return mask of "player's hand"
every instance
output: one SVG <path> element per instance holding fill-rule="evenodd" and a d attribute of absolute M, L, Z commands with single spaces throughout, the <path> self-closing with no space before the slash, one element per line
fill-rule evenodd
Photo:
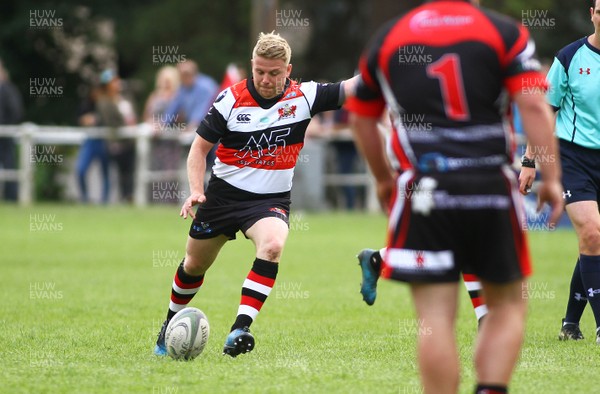
<path fill-rule="evenodd" d="M 195 215 L 193 209 L 194 206 L 205 202 L 207 197 L 202 193 L 192 193 L 185 201 L 181 209 L 180 214 L 185 220 L 189 215 L 193 219 L 195 219 Z"/>
<path fill-rule="evenodd" d="M 531 188 L 536 176 L 536 169 L 534 168 L 522 167 L 518 178 L 519 184 L 519 190 L 521 194 L 526 195 L 531 191 Z"/>
<path fill-rule="evenodd" d="M 544 203 L 548 203 L 552 210 L 548 222 L 552 227 L 558 221 L 563 211 L 564 206 L 563 193 L 563 189 L 561 183 L 558 181 L 544 181 L 541 185 L 537 192 L 538 196 L 537 212 L 541 210 Z"/>

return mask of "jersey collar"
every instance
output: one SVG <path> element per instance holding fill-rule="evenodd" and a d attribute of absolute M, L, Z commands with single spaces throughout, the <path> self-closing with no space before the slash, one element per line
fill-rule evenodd
<path fill-rule="evenodd" d="M 272 98 L 268 99 L 263 98 L 256 90 L 252 79 L 247 79 L 247 86 L 248 90 L 254 99 L 260 106 L 261 108 L 266 109 L 270 108 L 274 105 L 279 101 L 280 101 L 284 94 L 287 90 L 290 85 L 290 79 L 286 77 L 286 82 L 283 91 L 278 95 Z"/>

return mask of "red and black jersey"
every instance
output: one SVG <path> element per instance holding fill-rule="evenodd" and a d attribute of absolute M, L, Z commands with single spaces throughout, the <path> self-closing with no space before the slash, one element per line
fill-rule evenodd
<path fill-rule="evenodd" d="M 544 76 L 539 73 L 539 63 L 534 57 L 535 47 L 525 27 L 502 15 L 477 7 L 466 1 L 433 1 L 425 4 L 390 22 L 378 33 L 361 58 L 359 66 L 362 79 L 358 85 L 356 97 L 348 99 L 347 110 L 363 116 L 380 117 L 387 103 L 396 133 L 391 139 L 392 161 L 400 168 L 415 167 L 422 171 L 449 171 L 502 165 L 510 160 L 511 142 L 510 130 L 503 125 L 503 113 L 506 109 L 506 92 L 510 95 L 533 86 L 545 88 Z"/>
<path fill-rule="evenodd" d="M 221 142 L 216 151 L 216 159 L 213 168 L 213 175 L 239 190 L 259 194 L 271 194 L 291 191 L 293 172 L 299 153 L 303 146 L 306 129 L 312 116 L 323 111 L 340 108 L 340 83 L 323 84 L 310 81 L 299 83 L 288 79 L 283 93 L 272 99 L 264 99 L 257 92 L 251 80 L 243 80 L 220 93 L 197 131 L 200 136 L 213 143 Z"/>

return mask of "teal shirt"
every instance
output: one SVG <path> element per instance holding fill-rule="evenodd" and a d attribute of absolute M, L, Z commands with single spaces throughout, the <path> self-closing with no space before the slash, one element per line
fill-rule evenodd
<path fill-rule="evenodd" d="M 556 137 L 592 149 L 600 149 L 600 50 L 589 44 L 587 36 L 566 46 L 558 52 L 548 73 L 547 80 L 550 86 L 546 96 L 548 101 L 558 112 L 556 120 Z"/>

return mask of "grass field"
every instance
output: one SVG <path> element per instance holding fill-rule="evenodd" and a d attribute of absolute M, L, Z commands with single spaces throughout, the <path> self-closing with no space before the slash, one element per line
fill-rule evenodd
<path fill-rule="evenodd" d="M 203 288 L 190 305 L 205 311 L 212 327 L 208 346 L 199 358 L 188 363 L 152 356 L 152 349 L 167 308 L 173 274 L 182 256 L 189 221 L 180 220 L 175 207 L 137 209 L 122 207 L 76 207 L 40 205 L 29 208 L 0 205 L 1 272 L 0 335 L 0 393 L 219 393 L 234 392 L 271 393 L 421 393 L 414 355 L 416 327 L 406 286 L 390 282 L 380 283 L 377 303 L 371 308 L 362 302 L 359 292 L 360 272 L 354 255 L 363 247 L 379 247 L 384 242 L 385 220 L 381 215 L 351 214 L 293 215 L 289 240 L 283 258 L 277 283 L 252 329 L 257 341 L 255 352 L 232 359 L 221 355 L 223 342 L 237 310 L 241 285 L 253 261 L 253 245 L 238 234 L 238 240 L 228 243 L 206 278 Z M 586 339 L 578 343 L 563 343 L 556 340 L 576 253 L 576 239 L 570 231 L 532 232 L 529 239 L 537 270 L 524 294 L 531 299 L 526 341 L 511 387 L 511 393 L 545 393 L 597 392 L 600 370 L 592 315 L 588 309 L 581 324 Z M 476 323 L 466 292 L 462 292 L 457 329 L 463 368 L 461 392 L 470 394 L 475 384 L 471 359 Z"/>

